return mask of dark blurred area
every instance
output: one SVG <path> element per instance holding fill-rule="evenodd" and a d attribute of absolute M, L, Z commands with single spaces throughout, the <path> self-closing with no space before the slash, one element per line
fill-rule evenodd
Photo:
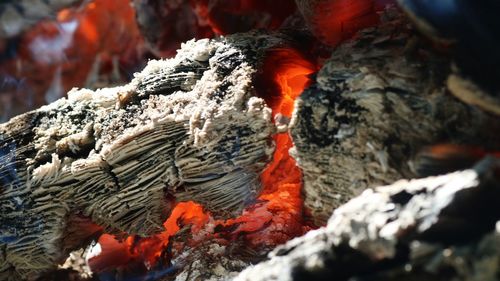
<path fill-rule="evenodd" d="M 500 21 L 496 14 L 500 11 L 500 1 L 492 0 L 473 1 L 469 0 L 448 0 L 444 1 L 424 0 L 399 0 L 401 6 L 410 16 L 416 25 L 424 34 L 448 47 L 451 54 L 462 75 L 475 81 L 485 91 L 496 96 L 500 96 L 500 87 L 498 81 L 500 74 L 500 53 L 498 49 L 500 42 Z"/>

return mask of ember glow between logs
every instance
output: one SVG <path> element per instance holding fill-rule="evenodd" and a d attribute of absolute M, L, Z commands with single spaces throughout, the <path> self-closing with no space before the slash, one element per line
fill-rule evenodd
<path fill-rule="evenodd" d="M 94 272 L 105 272 L 120 268 L 133 271 L 132 264 L 142 266 L 147 270 L 168 267 L 173 258 L 172 253 L 180 252 L 187 247 L 193 248 L 208 240 L 225 246 L 236 243 L 263 253 L 295 237 L 303 234 L 311 228 L 305 220 L 301 195 L 302 173 L 288 152 L 293 145 L 289 133 L 277 133 L 274 137 L 275 149 L 272 161 L 262 173 L 260 178 L 262 187 L 261 194 L 239 217 L 224 221 L 215 219 L 198 204 L 191 202 L 179 202 L 164 223 L 165 231 L 155 236 L 144 238 L 133 236 L 120 239 L 104 233 L 99 239 L 101 252 L 89 259 L 89 263 Z M 45 94 L 45 101 L 51 101 L 60 97 L 72 87 L 84 86 L 91 82 L 93 87 L 100 86 L 96 77 L 91 81 L 92 75 L 105 73 L 112 75 L 114 59 L 124 64 L 134 65 L 144 59 L 144 44 L 140 31 L 136 26 L 134 10 L 130 6 L 128 0 L 96 0 L 80 8 L 63 10 L 57 15 L 57 22 L 42 22 L 23 36 L 23 46 L 31 46 L 20 48 L 15 64 L 5 64 L 11 68 L 16 67 L 16 71 L 7 70 L 27 79 L 30 86 Z M 280 123 L 291 119 L 295 100 L 310 83 L 309 75 L 317 71 L 318 67 L 307 58 L 298 49 L 282 48 L 268 51 L 266 58 L 257 75 L 255 83 L 257 95 L 265 100 L 272 109 L 273 115 Z M 257 28 L 277 29 L 296 9 L 295 2 L 290 0 L 268 2 L 255 0 L 229 1 L 185 1 L 206 24 L 202 28 L 211 28 L 210 32 L 199 32 L 206 35 L 225 34 Z M 327 43 L 333 46 L 341 40 L 349 37 L 358 29 L 375 24 L 377 20 L 372 0 L 341 1 L 330 7 L 317 6 L 316 10 L 336 10 L 338 14 L 332 17 L 323 12 L 312 18 L 305 15 L 306 21 L 312 20 L 312 31 L 329 31 Z M 238 16 L 249 14 L 254 21 L 245 26 L 237 22 Z M 125 67 L 127 71 L 135 71 L 134 67 Z M 58 48 L 49 48 L 51 43 Z M 94 68 L 98 60 L 97 72 Z M 261 17 L 262 13 L 270 16 Z"/>
<path fill-rule="evenodd" d="M 250 205 L 239 217 L 225 221 L 216 220 L 203 210 L 202 206 L 192 202 L 184 202 L 178 203 L 164 224 L 165 231 L 155 236 L 146 238 L 130 237 L 120 242 L 109 235 L 104 235 L 98 240 L 103 252 L 89 261 L 94 271 L 104 271 L 119 267 L 125 267 L 132 261 L 141 263 L 150 269 L 157 266 L 160 260 L 163 264 L 170 261 L 164 259 L 169 247 L 175 247 L 178 253 L 186 246 L 193 247 L 209 239 L 224 246 L 236 241 L 258 251 L 266 251 L 295 237 L 303 234 L 310 228 L 304 220 L 301 195 L 302 173 L 288 152 L 293 145 L 289 133 L 279 133 L 274 136 L 276 147 L 272 161 L 261 175 L 262 192 L 254 204 Z M 292 113 L 295 99 L 309 83 L 309 75 L 317 70 L 316 66 L 303 57 L 299 52 L 293 49 L 278 49 L 269 52 L 257 81 L 257 92 L 272 108 L 274 116 L 280 115 L 290 118 Z M 189 232 L 188 239 L 180 243 L 171 240 L 181 233 Z"/>

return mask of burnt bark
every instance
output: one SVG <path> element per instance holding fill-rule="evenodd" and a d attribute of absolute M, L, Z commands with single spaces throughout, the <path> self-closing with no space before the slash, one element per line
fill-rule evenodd
<path fill-rule="evenodd" d="M 319 225 L 324 224 L 334 209 L 369 187 L 391 183 L 398 179 L 417 177 L 414 157 L 426 144 L 449 143 L 478 145 L 487 149 L 497 149 L 500 144 L 499 124 L 495 118 L 454 98 L 448 91 L 446 81 L 450 71 L 450 62 L 447 57 L 433 50 L 431 44 L 414 32 L 406 18 L 394 10 L 388 10 L 383 14 L 381 26 L 361 31 L 353 40 L 338 47 L 316 76 L 315 81 L 297 100 L 290 130 L 295 146 L 291 152 L 304 174 L 304 187 L 305 205 L 310 211 L 314 222 Z"/>
<path fill-rule="evenodd" d="M 500 236 L 499 227 L 500 181 L 498 174 L 500 163 L 497 159 L 487 158 L 471 169 L 440 176 L 408 181 L 404 179 L 391 185 L 367 190 L 357 197 L 335 210 L 326 227 L 320 228 L 275 249 L 269 256 L 269 260 L 247 269 L 234 279 L 239 281 L 248 280 L 256 281 L 261 280 L 424 280 L 497 280 L 500 272 Z"/>
<path fill-rule="evenodd" d="M 192 200 L 201 204 L 216 217 L 226 218 L 239 213 L 247 203 L 254 199 L 260 188 L 259 175 L 269 160 L 273 151 L 272 136 L 276 131 L 271 118 L 271 110 L 262 99 L 255 97 L 253 78 L 266 50 L 285 43 L 285 39 L 259 33 L 250 33 L 224 38 L 186 42 L 174 59 L 153 61 L 126 86 L 92 91 L 84 89 L 70 91 L 67 97 L 34 111 L 19 116 L 0 126 L 0 280 L 32 279 L 52 269 L 65 258 L 70 250 L 84 246 L 85 238 L 100 230 L 87 223 L 78 223 L 88 219 L 110 233 L 147 236 L 163 230 L 163 223 L 175 202 Z"/>

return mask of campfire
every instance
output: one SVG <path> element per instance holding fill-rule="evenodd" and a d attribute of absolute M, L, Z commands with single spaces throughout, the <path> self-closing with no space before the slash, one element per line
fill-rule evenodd
<path fill-rule="evenodd" d="M 0 4 L 1 57 L 0 136 L 0 280 L 279 280 L 372 278 L 444 276 L 468 280 L 450 260 L 430 270 L 430 254 L 451 256 L 464 254 L 453 247 L 474 247 L 498 238 L 494 225 L 500 219 L 495 208 L 480 214 L 462 214 L 453 208 L 475 209 L 482 200 L 494 207 L 499 181 L 498 159 L 500 144 L 498 116 L 500 109 L 494 64 L 499 56 L 487 45 L 499 39 L 486 5 L 460 4 L 444 6 L 392 0 L 200 0 L 97 0 L 52 2 L 33 0 L 40 8 L 12 0 Z M 436 18 L 441 12 L 455 17 L 468 32 L 483 26 L 484 32 L 476 41 L 485 45 L 484 51 L 451 25 Z M 451 231 L 461 231 L 462 239 L 441 238 Z M 473 265 L 479 260 L 470 254 L 459 257 Z M 460 228 L 468 222 L 477 226 L 470 233 Z M 426 257 L 424 243 L 436 243 Z M 487 272 L 499 273 L 500 264 Z"/>

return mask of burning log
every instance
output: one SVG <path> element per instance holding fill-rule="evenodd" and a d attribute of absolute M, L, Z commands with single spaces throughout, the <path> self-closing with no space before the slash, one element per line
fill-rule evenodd
<path fill-rule="evenodd" d="M 301 184 L 301 172 L 288 152 L 292 144 L 288 133 L 279 133 L 273 136 L 275 147 L 272 160 L 262 173 L 260 179 L 262 190 L 256 201 L 246 208 L 242 215 L 230 220 L 218 220 L 203 212 L 202 206 L 190 202 L 180 203 L 173 209 L 172 213 L 164 225 L 166 230 L 160 234 L 143 239 L 128 238 L 117 247 L 116 241 L 110 244 L 108 239 L 99 238 L 99 243 L 104 252 L 106 248 L 115 247 L 117 253 L 125 253 L 126 263 L 116 263 L 117 259 L 107 258 L 116 254 L 104 253 L 88 259 L 92 269 L 99 274 L 112 274 L 122 275 L 130 269 L 130 264 L 139 261 L 149 269 L 145 276 L 168 273 L 181 276 L 220 275 L 222 270 L 232 272 L 246 264 L 259 260 L 270 250 L 294 237 L 302 235 L 311 228 L 305 222 L 302 213 Z M 293 110 L 293 99 L 300 94 L 309 81 L 308 75 L 317 69 L 297 50 L 283 47 L 269 49 L 255 77 L 256 93 L 264 98 L 270 107 L 276 119 L 278 132 L 286 132 L 286 123 Z"/>
<path fill-rule="evenodd" d="M 274 147 L 271 136 L 277 132 L 271 118 L 271 110 L 261 98 L 256 97 L 253 81 L 257 69 L 270 49 L 287 47 L 286 38 L 256 33 L 250 33 L 219 39 L 186 42 L 175 58 L 163 61 L 153 61 L 126 86 L 92 91 L 84 89 L 69 91 L 68 96 L 40 109 L 21 115 L 0 126 L 0 173 L 1 177 L 0 210 L 0 279 L 5 280 L 11 278 L 32 279 L 50 270 L 65 258 L 70 250 L 82 247 L 89 238 L 102 231 L 119 235 L 128 234 L 148 236 L 163 230 L 163 223 L 178 201 L 193 201 L 200 204 L 215 217 L 228 218 L 240 213 L 245 206 L 254 200 L 260 189 L 259 175 L 270 160 Z"/>
<path fill-rule="evenodd" d="M 396 11 L 385 12 L 381 26 L 362 31 L 354 40 L 338 47 L 312 81 L 310 76 L 318 68 L 297 48 L 309 45 L 285 35 L 254 32 L 210 40 L 191 41 L 185 44 L 174 59 L 153 61 L 126 86 L 96 90 L 71 90 L 66 98 L 15 118 L 0 127 L 0 279 L 34 279 L 52 270 L 74 249 L 79 249 L 102 233 L 96 244 L 102 251 L 87 258 L 93 272 L 110 273 L 123 265 L 138 266 L 159 278 L 174 269 L 181 278 L 208 278 L 211 273 L 218 276 L 240 270 L 250 262 L 244 254 L 238 257 L 230 252 L 246 253 L 258 257 L 275 246 L 303 233 L 311 228 L 304 220 L 301 193 L 302 181 L 306 207 L 316 224 L 322 224 L 334 209 L 366 188 L 391 182 L 402 177 L 415 177 L 417 170 L 411 158 L 425 146 L 438 142 L 452 142 L 460 144 L 480 144 L 484 151 L 496 150 L 500 142 L 496 134 L 499 124 L 490 116 L 448 95 L 445 81 L 450 71 L 448 58 L 438 55 L 424 44 Z M 368 20 L 353 25 L 353 30 L 373 23 L 373 1 L 356 1 L 369 12 Z M 306 19 L 312 27 L 321 27 L 326 14 L 305 13 Z M 325 42 L 333 45 L 352 33 L 348 29 L 346 34 L 336 34 Z M 437 194 L 434 189 L 420 188 L 414 195 L 417 201 L 425 193 Z M 309 1 L 317 11 L 319 3 L 352 3 L 345 1 Z M 332 21 L 336 27 L 344 27 L 344 21 Z M 210 16 L 220 16 L 217 9 Z M 406 202 L 389 203 L 405 206 Z"/>
<path fill-rule="evenodd" d="M 269 260 L 247 269 L 234 279 L 235 281 L 252 280 L 331 280 L 332 276 L 337 280 L 494 280 L 499 274 L 500 233 L 499 224 L 500 184 L 498 159 L 487 158 L 474 168 L 441 176 L 409 181 L 401 180 L 392 185 L 370 189 L 336 210 L 330 219 L 326 227 L 312 231 L 305 236 L 291 241 L 272 252 Z"/>
<path fill-rule="evenodd" d="M 294 113 L 290 126 L 294 147 L 291 152 L 303 172 L 305 204 L 317 224 L 324 224 L 334 209 L 369 187 L 391 183 L 401 178 L 414 178 L 417 174 L 413 157 L 427 145 L 446 142 L 479 145 L 487 150 L 498 149 L 500 142 L 498 134 L 499 124 L 495 118 L 459 101 L 448 93 L 446 78 L 450 72 L 450 61 L 430 48 L 409 26 L 407 20 L 394 10 L 384 13 L 383 23 L 379 26 L 361 31 L 353 41 L 340 45 L 318 73 L 314 83 L 297 99 Z"/>

